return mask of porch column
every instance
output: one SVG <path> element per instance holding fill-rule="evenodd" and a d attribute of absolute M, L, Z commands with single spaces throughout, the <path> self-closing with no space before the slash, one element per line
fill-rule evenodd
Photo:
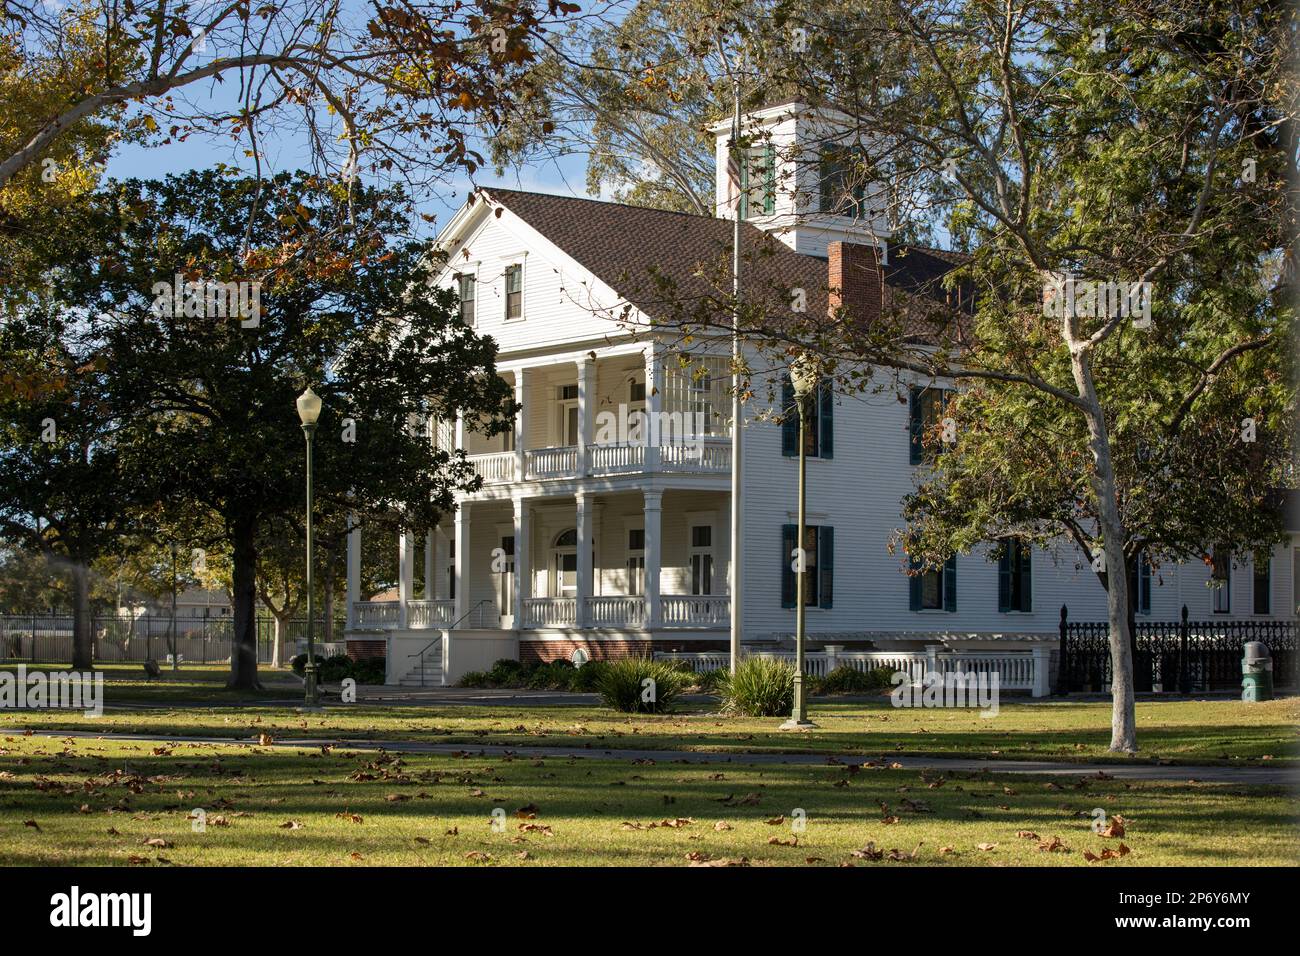
<path fill-rule="evenodd" d="M 589 474 L 588 449 L 592 442 L 594 423 L 597 408 L 595 362 L 588 356 L 584 356 L 578 363 L 578 418 L 579 422 L 578 449 L 578 475 Z"/>
<path fill-rule="evenodd" d="M 466 428 L 463 413 L 458 410 L 456 416 L 454 434 L 454 449 L 466 449 Z"/>
<path fill-rule="evenodd" d="M 427 602 L 435 599 L 436 564 L 435 555 L 434 532 L 430 530 L 426 533 L 424 553 L 424 585 L 423 596 Z"/>
<path fill-rule="evenodd" d="M 529 370 L 521 368 L 515 372 L 514 399 L 520 407 L 515 420 L 515 481 L 523 481 L 526 477 L 526 453 L 529 422 L 529 410 L 527 398 L 531 375 Z"/>
<path fill-rule="evenodd" d="M 592 594 L 592 503 L 589 496 L 583 491 L 575 492 L 576 507 L 577 602 L 575 620 L 578 627 L 588 627 L 587 599 Z"/>
<path fill-rule="evenodd" d="M 530 507 L 526 499 L 515 497 L 513 501 L 514 511 L 515 567 L 513 600 L 514 610 L 514 626 L 517 631 L 526 625 L 525 604 L 532 594 L 531 565 L 530 561 L 531 551 L 530 537 L 531 533 L 531 520 Z"/>
<path fill-rule="evenodd" d="M 349 531 L 347 541 L 346 564 L 346 613 L 347 629 L 356 627 L 356 613 L 355 606 L 360 600 L 361 546 L 361 532 L 355 513 L 348 516 Z"/>
<path fill-rule="evenodd" d="M 469 563 L 471 525 L 468 501 L 460 501 L 455 514 L 454 540 L 455 544 L 455 587 L 454 620 L 459 622 L 470 611 L 470 586 Z"/>
<path fill-rule="evenodd" d="M 409 622 L 409 604 L 413 596 L 414 535 L 408 530 L 403 529 L 399 536 L 399 614 L 398 627 L 406 630 Z"/>
<path fill-rule="evenodd" d="M 663 399 L 664 378 L 661 351 L 658 343 L 652 340 L 645 351 L 646 373 L 646 419 L 643 437 L 646 446 L 645 453 L 645 471 L 658 471 L 661 460 L 661 439 L 659 425 Z"/>
<path fill-rule="evenodd" d="M 662 492 L 646 490 L 644 494 L 644 540 L 646 627 L 651 629 L 661 626 L 662 620 L 660 591 L 661 553 L 661 510 Z"/>

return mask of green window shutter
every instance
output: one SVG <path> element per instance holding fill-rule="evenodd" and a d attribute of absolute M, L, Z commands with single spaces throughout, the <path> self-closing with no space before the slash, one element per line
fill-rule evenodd
<path fill-rule="evenodd" d="M 957 576 L 957 558 L 954 554 L 945 564 L 943 574 L 943 600 L 944 610 L 948 612 L 955 612 L 957 608 L 957 592 L 956 588 Z"/>
<path fill-rule="evenodd" d="M 739 219 L 746 221 L 749 217 L 749 156 L 743 151 L 738 151 L 737 159 L 740 177 Z"/>
<path fill-rule="evenodd" d="M 922 391 L 919 387 L 913 386 L 909 390 L 909 435 L 910 447 L 909 462 L 914 465 L 921 464 L 923 460 L 922 431 L 923 426 L 922 417 L 921 397 Z"/>
<path fill-rule="evenodd" d="M 907 577 L 909 588 L 909 611 L 921 611 L 922 597 L 922 580 L 920 574 L 915 573 Z M 909 566 L 911 571 L 915 572 L 919 570 L 920 566 L 919 562 L 914 558 L 909 560 Z"/>
<path fill-rule="evenodd" d="M 1013 542 L 1005 540 L 1002 544 L 1003 552 L 999 559 L 998 566 L 998 612 L 1006 612 L 1011 610 L 1011 566 Z"/>
<path fill-rule="evenodd" d="M 792 565 L 793 557 L 792 553 L 796 545 L 797 525 L 787 524 L 782 526 L 781 603 L 782 608 L 794 608 L 796 603 L 796 580 Z"/>
<path fill-rule="evenodd" d="M 1025 542 L 1018 542 L 1019 564 L 1018 572 L 1020 576 L 1020 587 L 1021 605 L 1017 610 L 1028 613 L 1032 610 L 1032 546 Z"/>
<path fill-rule="evenodd" d="M 783 381 L 781 393 L 782 397 L 781 402 L 783 411 L 782 434 L 782 456 L 787 457 L 797 457 L 799 452 L 799 423 L 794 391 L 790 378 L 786 376 Z"/>
<path fill-rule="evenodd" d="M 834 528 L 829 526 L 821 526 L 818 531 L 818 551 L 817 555 L 819 584 L 819 607 L 826 609 L 831 609 L 833 602 L 834 544 Z"/>
<path fill-rule="evenodd" d="M 775 210 L 775 147 L 769 144 L 765 147 L 763 160 L 764 166 L 764 205 L 763 210 L 765 215 L 773 215 Z"/>
<path fill-rule="evenodd" d="M 834 393 L 832 388 L 827 384 L 823 383 L 819 390 L 820 412 L 819 430 L 818 434 L 820 446 L 818 450 L 819 456 L 824 459 L 833 459 L 833 433 Z"/>

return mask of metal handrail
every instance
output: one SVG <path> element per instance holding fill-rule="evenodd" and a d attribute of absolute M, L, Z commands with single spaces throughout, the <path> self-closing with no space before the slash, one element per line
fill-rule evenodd
<path fill-rule="evenodd" d="M 408 655 L 408 659 L 416 656 L 420 656 L 420 685 L 424 687 L 424 654 L 433 646 L 442 640 L 442 635 L 432 640 L 419 651 Z M 453 629 L 472 614 L 480 609 L 482 605 L 492 603 L 492 599 L 482 599 L 446 628 Z M 481 614 L 479 621 L 480 627 L 482 622 Z"/>

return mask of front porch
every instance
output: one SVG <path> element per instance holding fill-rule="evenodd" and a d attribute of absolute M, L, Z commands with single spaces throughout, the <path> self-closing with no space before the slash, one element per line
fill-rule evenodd
<path fill-rule="evenodd" d="M 730 623 L 727 540 L 728 495 L 724 492 L 687 489 L 609 491 L 600 494 L 584 490 L 541 497 L 461 501 L 451 527 L 439 527 L 418 542 L 408 533 L 399 536 L 397 599 L 350 600 L 347 633 L 351 651 L 409 657 L 420 651 L 427 666 L 436 667 L 438 632 L 461 635 L 494 633 L 531 649 L 545 646 L 549 652 L 582 653 L 589 658 L 680 645 L 706 647 L 725 640 Z M 359 590 L 360 530 L 349 540 L 349 594 Z M 390 667 L 402 670 L 407 661 L 390 660 Z"/>

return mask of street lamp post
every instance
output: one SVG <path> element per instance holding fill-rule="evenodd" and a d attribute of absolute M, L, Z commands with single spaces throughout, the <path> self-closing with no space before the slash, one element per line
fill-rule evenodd
<path fill-rule="evenodd" d="M 316 710 L 320 708 L 314 652 L 314 609 L 313 508 L 312 443 L 322 404 L 321 400 L 309 386 L 296 401 L 297 409 L 306 441 L 306 610 L 307 662 L 304 670 L 305 680 L 304 708 Z"/>
<path fill-rule="evenodd" d="M 791 376 L 799 417 L 798 494 L 798 507 L 796 553 L 796 669 L 794 680 L 792 713 L 790 719 L 782 724 L 780 729 L 808 729 L 818 726 L 808 719 L 804 684 L 805 668 L 806 604 L 806 460 L 807 417 L 809 401 L 817 391 L 818 375 L 814 361 L 804 353 L 791 363 Z"/>

